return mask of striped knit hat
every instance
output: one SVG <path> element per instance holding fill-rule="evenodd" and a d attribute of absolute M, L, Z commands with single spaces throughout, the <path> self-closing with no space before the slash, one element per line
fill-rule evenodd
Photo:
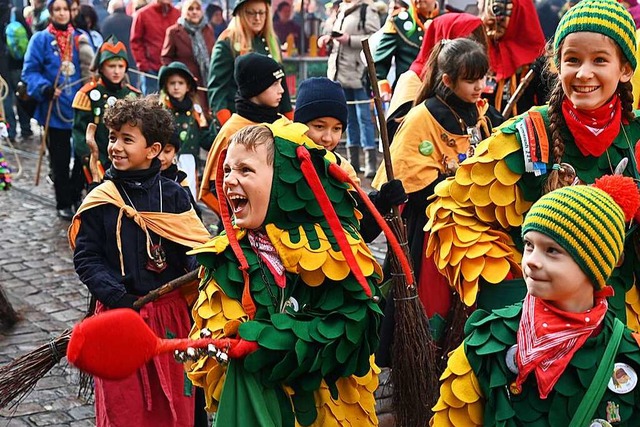
<path fill-rule="evenodd" d="M 622 4 L 614 0 L 583 0 L 568 11 L 562 18 L 555 33 L 554 44 L 554 49 L 557 53 L 561 43 L 567 35 L 577 32 L 591 32 L 603 34 L 611 38 L 620 48 L 634 70 L 637 64 L 635 56 L 636 46 L 636 30 L 634 21 L 631 15 Z"/>
<path fill-rule="evenodd" d="M 593 186 L 580 185 L 564 187 L 546 194 L 533 205 L 527 214 L 522 227 L 522 236 L 531 231 L 537 231 L 551 238 L 569 253 L 591 281 L 596 289 L 603 288 L 622 254 L 625 237 L 625 222 L 631 219 L 640 205 L 640 197 L 637 186 L 631 178 L 619 176 L 606 176 L 598 180 Z"/>

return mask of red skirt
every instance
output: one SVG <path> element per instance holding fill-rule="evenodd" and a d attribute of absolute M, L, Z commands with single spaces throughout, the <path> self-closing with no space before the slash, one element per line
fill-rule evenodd
<path fill-rule="evenodd" d="M 194 427 L 194 404 L 195 389 L 187 378 L 183 366 L 175 361 L 172 354 L 164 354 L 155 357 L 132 375 L 124 380 L 112 381 L 95 378 L 95 410 L 97 427 L 155 427 L 159 426 L 176 427 Z M 140 314 L 147 324 L 160 338 L 186 338 L 190 331 L 190 318 L 187 304 L 178 291 L 174 291 L 141 308 Z M 96 313 L 107 310 L 99 301 L 96 308 Z"/>

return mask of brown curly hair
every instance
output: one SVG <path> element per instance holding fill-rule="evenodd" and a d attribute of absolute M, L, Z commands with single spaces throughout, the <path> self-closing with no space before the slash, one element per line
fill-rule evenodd
<path fill-rule="evenodd" d="M 170 112 L 159 103 L 159 99 L 157 95 L 153 95 L 144 97 L 131 99 L 121 99 L 116 101 L 114 105 L 106 109 L 104 116 L 104 123 L 108 127 L 119 131 L 124 124 L 132 126 L 138 127 L 146 140 L 147 146 L 151 146 L 154 142 L 158 142 L 164 147 L 170 140 L 175 128 L 175 122 Z"/>

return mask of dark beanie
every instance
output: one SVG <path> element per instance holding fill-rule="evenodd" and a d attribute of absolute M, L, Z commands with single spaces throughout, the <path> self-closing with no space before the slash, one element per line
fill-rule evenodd
<path fill-rule="evenodd" d="M 347 102 L 341 84 L 324 77 L 314 77 L 302 81 L 298 89 L 294 113 L 294 121 L 300 123 L 307 123 L 318 118 L 325 117 L 332 117 L 340 121 L 346 128 L 348 115 Z"/>
<path fill-rule="evenodd" d="M 238 89 L 239 94 L 245 99 L 249 99 L 260 94 L 272 85 L 276 81 L 285 77 L 283 69 L 277 62 L 268 56 L 256 53 L 249 53 L 238 57 L 235 61 L 235 69 L 234 76 Z"/>

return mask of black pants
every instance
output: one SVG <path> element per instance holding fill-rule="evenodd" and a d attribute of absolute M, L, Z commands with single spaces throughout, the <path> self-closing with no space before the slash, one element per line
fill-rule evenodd
<path fill-rule="evenodd" d="M 71 145 L 71 130 L 53 128 L 49 128 L 47 138 L 47 147 L 49 151 L 51 173 L 54 185 L 56 200 L 56 209 L 63 209 L 71 207 L 75 204 L 80 201 L 80 195 L 83 184 L 82 167 L 80 160 L 75 161 L 73 169 L 70 175 Z"/>

